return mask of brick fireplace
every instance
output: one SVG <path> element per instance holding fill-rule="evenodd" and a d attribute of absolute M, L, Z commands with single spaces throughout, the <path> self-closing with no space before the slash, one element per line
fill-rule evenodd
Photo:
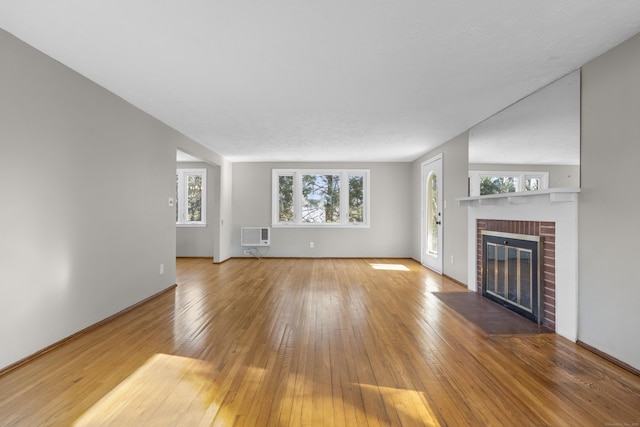
<path fill-rule="evenodd" d="M 477 292 L 482 293 L 483 246 L 482 241 L 482 231 L 492 231 L 542 237 L 543 245 L 543 254 L 541 254 L 541 275 L 540 280 L 542 304 L 541 324 L 555 331 L 556 314 L 555 293 L 555 222 L 497 220 L 479 219 L 476 222 L 476 252 Z"/>
<path fill-rule="evenodd" d="M 577 338 L 578 324 L 578 195 L 581 189 L 573 188 L 553 188 L 553 189 L 495 195 L 466 197 L 457 199 L 458 205 L 468 207 L 468 278 L 467 285 L 470 291 L 482 292 L 482 241 L 480 236 L 482 230 L 537 236 L 541 237 L 543 249 L 541 272 L 541 301 L 545 304 L 541 309 L 544 313 L 543 324 L 562 336 L 575 342 Z"/>

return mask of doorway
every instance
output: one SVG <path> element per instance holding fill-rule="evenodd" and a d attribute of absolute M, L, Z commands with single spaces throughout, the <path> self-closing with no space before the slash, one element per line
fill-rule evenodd
<path fill-rule="evenodd" d="M 220 167 L 200 158 L 191 155 L 178 149 L 176 153 L 176 195 L 175 199 L 176 219 L 176 257 L 203 257 L 215 259 L 216 242 L 219 231 L 217 224 L 219 224 L 219 197 Z"/>
<path fill-rule="evenodd" d="M 443 194 L 442 153 L 422 163 L 421 192 L 422 205 L 421 226 L 421 262 L 424 266 L 441 274 L 443 269 L 443 256 L 442 252 L 443 244 L 443 216 L 442 212 Z"/>

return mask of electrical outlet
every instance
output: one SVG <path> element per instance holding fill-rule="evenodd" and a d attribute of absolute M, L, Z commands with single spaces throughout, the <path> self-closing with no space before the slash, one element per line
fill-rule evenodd
<path fill-rule="evenodd" d="M 312 240 L 309 244 L 310 249 L 311 248 L 314 248 L 315 246 L 315 244 Z"/>
<path fill-rule="evenodd" d="M 160 264 L 160 268 L 159 270 L 160 274 L 164 274 L 164 264 Z"/>
<path fill-rule="evenodd" d="M 451 264 L 454 264 L 454 257 L 452 254 L 451 259 Z"/>

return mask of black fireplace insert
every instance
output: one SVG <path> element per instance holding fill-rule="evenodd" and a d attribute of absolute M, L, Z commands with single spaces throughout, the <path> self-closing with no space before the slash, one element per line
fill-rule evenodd
<path fill-rule="evenodd" d="M 541 251 L 542 241 L 539 236 L 487 231 L 482 231 L 482 295 L 506 307 L 539 324 L 542 324 L 540 288 L 540 270 L 539 255 Z"/>

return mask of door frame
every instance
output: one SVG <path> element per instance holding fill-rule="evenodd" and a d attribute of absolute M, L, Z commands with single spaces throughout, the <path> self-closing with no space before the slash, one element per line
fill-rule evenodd
<path fill-rule="evenodd" d="M 442 251 L 443 247 L 444 227 L 444 203 L 443 190 L 444 186 L 443 171 L 443 154 L 441 153 L 421 163 L 421 214 L 420 218 L 421 230 L 421 248 L 420 261 L 422 265 L 442 275 L 443 270 L 443 255 Z M 440 178 L 438 184 L 438 193 L 440 216 L 440 222 L 438 236 L 438 255 L 435 260 L 435 263 L 427 262 L 427 256 L 426 251 L 427 243 L 426 239 L 427 229 L 427 203 L 426 190 L 428 173 L 434 169 L 432 164 L 439 161 L 439 166 Z"/>

